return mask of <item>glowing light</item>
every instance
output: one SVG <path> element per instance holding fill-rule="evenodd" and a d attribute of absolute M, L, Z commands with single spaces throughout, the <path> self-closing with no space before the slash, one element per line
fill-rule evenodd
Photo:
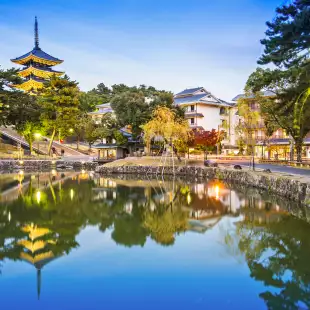
<path fill-rule="evenodd" d="M 24 175 L 24 171 L 22 170 L 20 170 L 19 173 L 20 176 Z"/>
<path fill-rule="evenodd" d="M 219 192 L 220 190 L 218 185 L 216 185 L 215 188 L 215 197 L 217 201 L 219 198 Z"/>
<path fill-rule="evenodd" d="M 37 191 L 36 196 L 37 202 L 39 205 L 41 198 L 41 192 L 39 191 Z"/>
<path fill-rule="evenodd" d="M 187 196 L 187 203 L 190 204 L 192 200 L 191 197 L 190 193 L 188 193 Z"/>
<path fill-rule="evenodd" d="M 11 213 L 9 211 L 8 216 L 8 220 L 10 223 L 11 219 Z"/>
<path fill-rule="evenodd" d="M 53 170 L 52 168 L 51 173 L 53 176 L 56 176 L 57 172 L 54 168 Z"/>
<path fill-rule="evenodd" d="M 25 161 L 21 160 L 20 159 L 19 164 L 23 165 L 21 164 L 24 164 L 24 162 Z"/>
<path fill-rule="evenodd" d="M 56 163 L 57 162 L 53 160 L 51 163 L 53 164 L 51 165 L 55 165 Z"/>
<path fill-rule="evenodd" d="M 69 130 L 70 133 L 73 133 L 74 131 L 73 127 L 72 129 L 71 127 Z"/>
<path fill-rule="evenodd" d="M 41 134 L 39 133 L 35 133 L 34 136 L 37 140 L 38 139 L 41 137 Z"/>
<path fill-rule="evenodd" d="M 74 194 L 74 190 L 72 189 L 70 189 L 70 196 L 71 200 L 73 200 Z"/>
<path fill-rule="evenodd" d="M 83 174 L 85 174 L 85 170 L 84 169 L 80 172 Z"/>

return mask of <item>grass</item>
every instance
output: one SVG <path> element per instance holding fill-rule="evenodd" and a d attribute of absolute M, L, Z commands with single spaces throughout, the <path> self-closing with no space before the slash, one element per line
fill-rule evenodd
<path fill-rule="evenodd" d="M 146 156 L 144 157 L 128 157 L 124 159 L 121 159 L 105 164 L 105 166 L 110 167 L 131 166 L 150 166 L 157 167 L 161 165 L 164 165 L 165 161 L 165 158 L 157 157 Z M 180 163 L 177 158 L 174 158 L 174 165 L 177 166 L 202 166 L 203 164 L 203 160 L 187 159 L 183 159 L 183 157 Z M 166 159 L 166 166 L 171 165 L 172 167 L 172 159 L 171 157 Z"/>

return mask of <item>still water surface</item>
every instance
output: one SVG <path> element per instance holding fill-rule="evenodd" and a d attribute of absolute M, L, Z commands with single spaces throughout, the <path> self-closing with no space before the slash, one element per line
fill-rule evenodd
<path fill-rule="evenodd" d="M 58 309 L 290 309 L 310 309 L 310 214 L 287 201 L 250 189 L 225 184 L 214 181 L 189 183 L 183 180 L 171 180 L 97 177 L 91 173 L 65 172 L 53 172 L 34 174 L 1 174 L 0 179 L 0 274 L 1 309 Z"/>

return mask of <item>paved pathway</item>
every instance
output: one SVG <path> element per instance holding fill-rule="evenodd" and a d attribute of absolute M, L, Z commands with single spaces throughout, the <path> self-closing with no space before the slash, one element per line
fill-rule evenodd
<path fill-rule="evenodd" d="M 269 169 L 273 172 L 280 172 L 289 174 L 293 174 L 306 176 L 310 176 L 310 169 L 304 168 L 300 168 L 282 165 L 256 163 L 255 166 L 256 168 L 265 169 Z M 235 160 L 237 161 L 228 160 L 225 161 L 219 160 L 216 161 L 219 163 L 230 165 L 236 165 L 236 164 L 250 168 L 250 164 L 249 161 L 241 161 Z"/>

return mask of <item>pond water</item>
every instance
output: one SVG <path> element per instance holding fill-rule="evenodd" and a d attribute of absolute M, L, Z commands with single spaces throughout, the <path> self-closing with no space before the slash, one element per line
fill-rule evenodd
<path fill-rule="evenodd" d="M 310 309 L 310 217 L 308 211 L 278 197 L 240 186 L 226 184 L 215 181 L 187 181 L 180 179 L 171 180 L 127 177 L 99 177 L 89 172 L 52 172 L 33 174 L 24 173 L 0 175 L 0 275 L 1 309 L 67 309 L 281 309 Z"/>

